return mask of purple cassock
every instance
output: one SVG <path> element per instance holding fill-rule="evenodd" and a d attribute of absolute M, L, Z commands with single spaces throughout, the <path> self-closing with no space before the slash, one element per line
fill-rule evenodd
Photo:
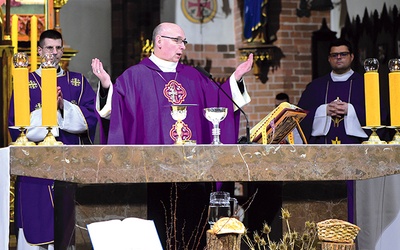
<path fill-rule="evenodd" d="M 17 192 L 16 197 L 16 204 L 15 219 L 18 228 L 23 228 L 26 240 L 32 244 L 48 244 L 54 242 L 54 181 L 45 179 L 20 176 L 17 180 L 16 187 Z M 57 76 L 57 85 L 61 87 L 64 99 L 74 104 L 78 105 L 85 117 L 89 130 L 83 134 L 73 134 L 59 129 L 59 136 L 55 138 L 65 144 L 79 144 L 83 141 L 88 138 L 93 142 L 96 128 L 97 120 L 95 112 L 95 93 L 86 79 L 82 74 L 73 72 L 66 72 L 61 76 Z M 41 107 L 41 77 L 34 72 L 29 74 L 30 106 L 31 112 L 40 107 Z M 14 102 L 11 96 L 9 115 L 9 125 L 14 126 Z M 15 129 L 10 129 L 10 133 L 13 141 L 17 139 L 19 131 Z"/>
<path fill-rule="evenodd" d="M 330 103 L 338 98 L 343 101 L 353 105 L 361 126 L 365 126 L 365 108 L 364 85 L 364 81 L 363 76 L 356 72 L 354 72 L 347 81 L 342 81 L 334 82 L 329 74 L 315 80 L 308 84 L 299 101 L 298 106 L 309 111 L 307 115 L 300 124 L 309 144 L 332 144 L 333 141 L 339 140 L 341 144 L 358 144 L 367 139 L 358 137 L 346 135 L 344 123 L 344 120 L 339 121 L 339 126 L 334 126 L 333 121 L 332 121 L 330 129 L 326 136 L 311 136 L 312 128 L 316 110 L 321 105 Z"/>
<path fill-rule="evenodd" d="M 199 144 L 209 144 L 212 140 L 212 124 L 203 116 L 203 109 L 210 107 L 228 107 L 228 116 L 220 123 L 221 133 L 221 142 L 225 144 L 235 144 L 238 138 L 240 112 L 234 112 L 232 101 L 212 82 L 192 67 L 178 63 L 176 72 L 163 73 L 150 59 L 145 58 L 138 64 L 127 69 L 117 80 L 114 86 L 114 92 L 112 100 L 112 109 L 108 139 L 108 144 L 173 144 L 176 132 L 173 127 L 176 121 L 172 118 L 170 108 L 172 104 L 195 104 L 187 107 L 187 116 L 184 120 L 183 135 L 183 140 L 194 140 Z M 229 83 L 223 83 L 222 87 L 226 93 L 231 93 Z"/>
<path fill-rule="evenodd" d="M 234 111 L 234 104 L 225 94 L 231 95 L 231 91 L 229 81 L 221 85 L 225 93 L 220 90 L 217 85 L 194 68 L 180 63 L 177 64 L 176 72 L 163 72 L 150 59 L 145 58 L 138 64 L 127 69 L 117 80 L 114 87 L 108 138 L 108 144 L 174 144 L 176 136 L 175 121 L 171 115 L 171 104 L 194 104 L 187 107 L 187 117 L 183 120 L 184 124 L 182 131 L 182 140 L 195 140 L 197 144 L 210 144 L 213 138 L 212 133 L 212 124 L 203 116 L 203 109 L 211 107 L 228 107 L 227 117 L 220 124 L 221 132 L 220 141 L 225 144 L 236 144 L 238 137 L 240 113 Z M 212 189 L 211 183 L 185 183 L 178 184 L 177 193 L 178 191 L 176 231 L 178 235 L 176 240 L 181 241 L 183 236 L 187 241 L 192 233 L 202 229 L 197 226 L 206 224 L 209 194 Z M 165 227 L 167 225 L 165 219 L 171 204 L 171 183 L 149 183 L 147 187 L 147 195 L 148 219 L 154 220 L 162 245 L 167 241 Z M 201 244 L 205 245 L 205 239 L 202 239 Z M 184 228 L 184 232 L 180 231 Z"/>

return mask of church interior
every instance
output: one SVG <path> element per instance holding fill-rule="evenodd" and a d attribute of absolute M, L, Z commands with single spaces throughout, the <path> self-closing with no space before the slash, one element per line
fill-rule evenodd
<path fill-rule="evenodd" d="M 394 1 L 384 1 L 378 5 L 373 0 L 352 2 L 348 0 L 283 0 L 253 1 L 263 3 L 259 10 L 262 15 L 259 27 L 246 34 L 245 20 L 246 0 L 166 0 L 156 1 L 134 0 L 44 0 L 39 5 L 43 13 L 24 12 L 18 13 L 18 9 L 25 5 L 32 5 L 31 1 L 5 0 L 2 6 L 2 15 L 0 49 L 1 54 L 0 68 L 1 121 L 0 147 L 8 147 L 12 142 L 8 132 L 8 108 L 13 87 L 12 70 L 12 57 L 15 52 L 25 52 L 31 57 L 31 17 L 38 16 L 37 35 L 47 29 L 55 29 L 63 33 L 65 45 L 62 67 L 66 70 L 82 72 L 96 91 L 98 80 L 91 71 L 90 64 L 92 58 L 101 57 L 113 81 L 130 66 L 149 56 L 152 51 L 151 39 L 153 28 L 160 22 L 169 21 L 187 27 L 185 31 L 188 41 L 182 63 L 202 67 L 218 81 L 223 82 L 232 74 L 238 64 L 246 60 L 251 52 L 255 56 L 252 72 L 244 77 L 248 91 L 252 99 L 251 103 L 243 108 L 252 127 L 276 107 L 274 103 L 276 94 L 283 92 L 289 95 L 292 103 L 296 104 L 308 83 L 330 71 L 327 47 L 331 41 L 337 38 L 345 38 L 353 44 L 355 55 L 353 69 L 360 74 L 364 73 L 363 61 L 369 57 L 379 58 L 380 63 L 379 74 L 381 99 L 385 105 L 389 106 L 388 60 L 394 58 L 400 58 L 400 5 Z M 287 208 L 293 215 L 292 225 L 295 230 L 301 231 L 306 220 L 320 221 L 329 218 L 347 220 L 347 203 L 346 182 L 341 180 L 289 182 L 280 181 L 227 182 L 232 195 L 237 191 L 236 197 L 240 205 L 246 203 L 255 192 L 259 191 L 258 197 L 251 206 L 245 217 L 246 227 L 258 230 L 266 219 L 273 227 L 272 239 L 279 240 L 286 229 L 280 217 L 281 207 Z M 66 249 L 72 244 L 77 249 L 92 249 L 86 225 L 96 221 L 132 217 L 146 218 L 146 207 L 145 188 L 143 184 L 118 183 L 113 185 L 66 183 L 67 188 L 75 190 L 75 222 L 74 239 L 67 243 L 60 243 L 59 249 Z M 13 215 L 10 211 L 9 249 L 16 249 L 16 233 L 13 227 Z M 18 15 L 19 28 L 17 41 L 12 35 L 12 15 Z M 242 114 L 240 136 L 245 134 L 246 122 Z M 219 36 L 208 31 L 222 26 Z M 271 201 L 270 206 L 260 209 Z M 191 9 L 191 4 L 198 6 Z M 12 174 L 11 183 L 15 180 Z"/>

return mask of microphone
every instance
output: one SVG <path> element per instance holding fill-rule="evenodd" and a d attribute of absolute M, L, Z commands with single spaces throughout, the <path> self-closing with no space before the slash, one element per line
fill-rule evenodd
<path fill-rule="evenodd" d="M 250 142 L 250 130 L 248 117 L 246 113 L 238 105 L 231 97 L 231 96 L 227 94 L 225 90 L 222 88 L 220 84 L 215 81 L 210 73 L 208 72 L 203 68 L 199 66 L 196 66 L 195 69 L 197 70 L 212 81 L 228 98 L 237 108 L 244 116 L 246 120 L 246 137 L 242 136 L 238 141 L 239 144 L 252 144 L 252 142 Z"/>

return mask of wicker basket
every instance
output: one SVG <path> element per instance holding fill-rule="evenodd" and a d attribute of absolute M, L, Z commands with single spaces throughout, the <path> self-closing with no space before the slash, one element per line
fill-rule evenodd
<path fill-rule="evenodd" d="M 359 227 L 355 225 L 348 222 L 336 219 L 330 219 L 317 223 L 318 234 L 319 240 L 340 243 L 353 243 L 360 229 Z"/>

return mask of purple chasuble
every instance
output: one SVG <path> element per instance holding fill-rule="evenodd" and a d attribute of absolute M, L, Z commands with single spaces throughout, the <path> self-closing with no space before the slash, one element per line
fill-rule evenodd
<path fill-rule="evenodd" d="M 15 220 L 18 228 L 23 228 L 27 242 L 38 245 L 54 243 L 54 205 L 53 201 L 54 195 L 54 181 L 45 179 L 19 176 L 16 183 L 17 196 L 16 194 Z M 65 72 L 64 75 L 57 77 L 57 85 L 61 87 L 64 99 L 79 106 L 85 118 L 88 125 L 89 131 L 82 135 L 73 134 L 59 129 L 59 135 L 56 139 L 66 144 L 80 144 L 80 136 L 89 137 L 93 142 L 96 128 L 97 118 L 95 112 L 95 93 L 86 79 L 82 74 L 73 72 Z M 34 72 L 29 74 L 30 107 L 31 111 L 41 107 L 41 77 Z M 12 95 L 10 103 L 9 117 L 8 121 L 10 126 L 14 126 L 14 102 Z M 19 135 L 19 131 L 15 129 L 9 129 L 13 141 L 15 141 Z"/>
<path fill-rule="evenodd" d="M 361 126 L 365 126 L 365 108 L 364 85 L 363 76 L 358 73 L 354 72 L 347 81 L 334 82 L 331 78 L 329 74 L 315 80 L 308 84 L 299 101 L 298 106 L 309 111 L 309 112 L 300 125 L 307 139 L 309 144 L 333 144 L 336 142 L 342 144 L 358 144 L 367 139 L 358 137 L 346 135 L 346 133 L 343 118 L 335 127 L 332 119 L 330 129 L 326 136 L 319 136 L 315 137 L 311 135 L 312 128 L 316 109 L 321 105 L 330 103 L 338 98 L 343 101 L 352 104 L 355 110 Z"/>
<path fill-rule="evenodd" d="M 170 137 L 171 131 L 176 121 L 171 117 L 171 104 L 195 104 L 187 107 L 187 117 L 182 121 L 185 123 L 184 136 L 191 135 L 190 140 L 195 140 L 197 144 L 210 144 L 212 140 L 212 124 L 203 116 L 203 109 L 210 107 L 228 107 L 227 117 L 220 124 L 221 132 L 220 141 L 225 144 L 236 144 L 238 137 L 240 113 L 233 110 L 233 103 L 215 84 L 192 67 L 178 63 L 176 72 L 162 72 L 150 59 L 145 58 L 138 64 L 129 68 L 116 80 L 112 100 L 112 108 L 108 138 L 108 144 L 174 144 L 174 140 Z M 179 198 L 176 205 L 178 209 L 176 214 L 179 219 L 177 223 L 177 241 L 181 240 L 183 236 L 180 229 L 184 227 L 187 241 L 191 233 L 200 229 L 196 227 L 206 222 L 206 216 L 202 214 L 209 201 L 209 183 L 185 183 L 178 185 Z M 165 214 L 166 210 L 162 204 L 166 204 L 167 210 L 170 206 L 170 191 L 172 187 L 170 183 L 152 183 L 147 185 L 147 196 L 148 218 L 154 220 L 161 241 L 164 247 L 166 243 Z M 221 85 L 225 92 L 231 94 L 229 81 Z M 204 236 L 201 243 L 205 243 Z"/>
<path fill-rule="evenodd" d="M 150 59 L 145 58 L 138 64 L 127 69 L 117 80 L 114 86 L 114 93 L 112 99 L 112 109 L 108 140 L 108 144 L 173 144 L 174 140 L 170 136 L 171 130 L 176 121 L 172 119 L 170 108 L 172 104 L 196 104 L 187 108 L 187 116 L 183 121 L 186 125 L 186 135 L 191 134 L 190 140 L 194 140 L 199 144 L 209 144 L 212 140 L 212 124 L 203 116 L 203 109 L 209 107 L 228 107 L 228 116 L 220 123 L 221 133 L 221 141 L 225 144 L 233 144 L 237 142 L 239 120 L 240 114 L 233 111 L 233 104 L 217 86 L 194 68 L 189 66 L 178 63 L 176 72 L 163 73 Z M 227 93 L 231 93 L 229 82 L 221 86 Z"/>

